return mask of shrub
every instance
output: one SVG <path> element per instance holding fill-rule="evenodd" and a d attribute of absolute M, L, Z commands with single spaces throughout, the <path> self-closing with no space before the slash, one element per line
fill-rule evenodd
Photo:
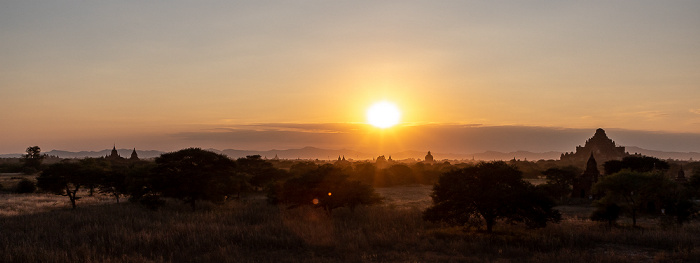
<path fill-rule="evenodd" d="M 591 214 L 590 219 L 594 221 L 608 222 L 609 226 L 614 225 L 618 218 L 622 209 L 621 207 L 614 203 L 597 203 L 597 209 Z"/>
<path fill-rule="evenodd" d="M 32 180 L 24 178 L 26 179 L 23 179 L 19 182 L 18 183 L 15 190 L 16 193 L 31 193 L 35 192 L 37 188 L 35 183 Z"/>

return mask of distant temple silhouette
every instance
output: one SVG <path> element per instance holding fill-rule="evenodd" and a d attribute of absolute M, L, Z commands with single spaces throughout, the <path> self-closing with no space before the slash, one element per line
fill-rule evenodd
<path fill-rule="evenodd" d="M 616 146 L 615 142 L 608 137 L 603 129 L 598 128 L 592 138 L 588 139 L 583 147 L 578 145 L 575 152 L 561 154 L 560 160 L 565 161 L 569 161 L 581 164 L 594 155 L 597 162 L 602 164 L 611 160 L 621 160 L 630 154 L 625 151 L 625 147 L 621 146 Z"/>
<path fill-rule="evenodd" d="M 597 165 L 597 163 L 594 157 L 593 153 L 591 153 L 586 165 L 586 170 L 580 175 L 576 178 L 573 184 L 572 197 L 583 198 L 593 198 L 591 191 L 592 186 L 597 182 L 600 175 Z"/>
<path fill-rule="evenodd" d="M 117 150 L 116 149 L 116 145 L 114 145 L 112 150 L 111 151 L 110 155 L 105 156 L 104 158 L 108 160 L 126 160 L 126 158 L 120 156 Z M 139 160 L 139 158 L 135 148 L 134 148 L 129 159 L 127 160 L 130 160 L 134 161 Z"/>
<path fill-rule="evenodd" d="M 425 157 L 425 162 L 434 162 L 434 158 L 430 151 L 428 151 L 427 155 Z"/>
<path fill-rule="evenodd" d="M 685 173 L 683 167 L 681 166 L 679 171 L 678 171 L 677 175 L 675 179 L 676 182 L 681 183 L 687 183 L 688 181 L 686 177 L 685 178 Z"/>

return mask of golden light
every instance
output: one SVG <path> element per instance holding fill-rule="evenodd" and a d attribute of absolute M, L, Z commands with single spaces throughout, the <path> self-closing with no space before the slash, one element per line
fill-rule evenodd
<path fill-rule="evenodd" d="M 400 111 L 396 105 L 390 102 L 383 101 L 373 104 L 367 111 L 367 119 L 368 123 L 376 127 L 383 128 L 388 128 L 393 126 L 399 123 L 401 115 Z"/>
<path fill-rule="evenodd" d="M 313 204 L 316 205 L 319 203 L 319 200 L 316 198 L 315 197 L 312 201 Z"/>
<path fill-rule="evenodd" d="M 331 196 L 333 194 L 330 192 L 329 191 L 328 196 Z"/>

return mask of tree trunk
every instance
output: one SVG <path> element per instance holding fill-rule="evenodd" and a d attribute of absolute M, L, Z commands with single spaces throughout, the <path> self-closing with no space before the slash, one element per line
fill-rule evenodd
<path fill-rule="evenodd" d="M 77 187 L 75 191 L 71 191 L 69 187 L 67 185 L 66 187 L 66 195 L 68 196 L 72 206 L 72 209 L 77 209 L 75 208 L 77 207 L 75 198 L 77 191 Z"/>
<path fill-rule="evenodd" d="M 491 218 L 485 218 L 487 230 L 487 233 L 492 233 L 492 229 L 495 222 L 495 220 Z"/>

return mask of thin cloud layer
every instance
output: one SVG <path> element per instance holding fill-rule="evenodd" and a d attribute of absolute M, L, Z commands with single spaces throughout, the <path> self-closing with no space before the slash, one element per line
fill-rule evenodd
<path fill-rule="evenodd" d="M 581 145 L 594 134 L 595 129 L 570 129 L 551 127 L 462 125 L 458 124 L 435 124 L 404 126 L 384 131 L 369 128 L 364 124 L 344 124 L 332 123 L 326 124 L 270 123 L 221 128 L 208 130 L 177 133 L 171 135 L 170 139 L 197 145 L 206 145 L 213 148 L 252 149 L 260 150 L 296 148 L 308 146 L 333 149 L 351 149 L 361 151 L 377 152 L 386 151 L 429 150 L 448 153 L 472 153 L 488 151 L 499 151 L 503 152 L 518 151 L 544 152 L 553 151 L 567 152 L 574 151 L 576 146 Z M 700 147 L 700 134 L 688 134 L 654 132 L 617 129 L 606 129 L 608 136 L 619 145 L 666 151 L 698 151 Z"/>

